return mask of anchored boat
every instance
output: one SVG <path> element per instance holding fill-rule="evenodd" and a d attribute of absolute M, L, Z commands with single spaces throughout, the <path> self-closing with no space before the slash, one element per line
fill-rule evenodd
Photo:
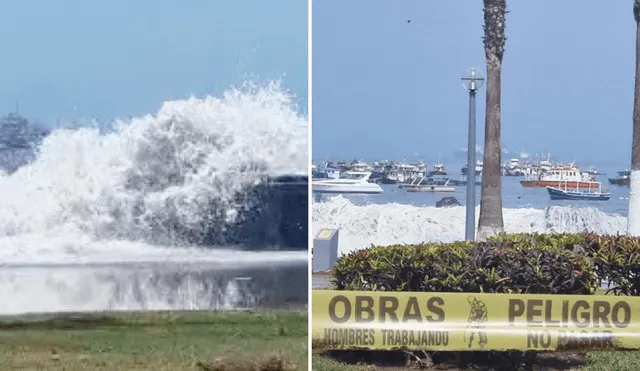
<path fill-rule="evenodd" d="M 452 179 L 450 180 L 450 184 L 454 186 L 466 186 L 467 184 L 467 180 L 465 176 L 462 180 L 458 180 Z M 475 185 L 479 187 L 482 183 L 481 179 L 478 177 L 476 177 L 475 181 Z"/>
<path fill-rule="evenodd" d="M 599 184 L 594 177 L 586 173 L 582 173 L 579 169 L 572 166 L 567 167 L 555 167 L 537 176 L 532 177 L 520 182 L 523 187 L 554 187 L 561 182 L 567 182 L 581 189 L 589 189 Z"/>
<path fill-rule="evenodd" d="M 447 175 L 447 173 L 443 164 L 435 164 L 432 171 L 430 171 L 427 175 L 427 176 L 440 175 Z"/>
<path fill-rule="evenodd" d="M 606 189 L 602 189 L 600 183 L 596 183 L 595 186 L 588 188 L 581 188 L 578 186 L 578 182 L 568 182 L 559 182 L 558 187 L 547 186 L 546 188 L 552 200 L 582 200 L 605 201 L 610 200 L 611 194 Z"/>
<path fill-rule="evenodd" d="M 348 171 L 341 174 L 341 175 L 338 179 L 318 180 L 312 180 L 312 190 L 315 193 L 330 194 L 379 194 L 383 192 L 383 190 L 379 185 L 368 181 L 373 172 L 352 171 Z"/>
<path fill-rule="evenodd" d="M 447 176 L 421 176 L 399 185 L 399 188 L 404 188 L 408 189 L 423 186 L 429 186 L 436 185 L 441 186 L 447 184 L 452 180 Z"/>
<path fill-rule="evenodd" d="M 628 186 L 630 185 L 631 173 L 629 170 L 624 170 L 626 171 L 621 171 L 617 172 L 617 177 L 615 178 L 609 178 L 609 183 L 615 185 Z"/>
<path fill-rule="evenodd" d="M 594 176 L 599 175 L 607 175 L 604 173 L 600 172 L 597 168 L 593 166 L 589 166 L 588 170 L 585 172 L 587 173 Z"/>
<path fill-rule="evenodd" d="M 450 178 L 449 180 L 448 178 L 444 184 L 434 184 L 436 183 L 429 184 L 424 184 L 410 187 L 406 187 L 407 192 L 455 192 L 455 187 L 449 185 Z"/>

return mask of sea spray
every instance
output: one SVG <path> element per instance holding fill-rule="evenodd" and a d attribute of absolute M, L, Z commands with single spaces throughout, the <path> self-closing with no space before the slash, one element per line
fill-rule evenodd
<path fill-rule="evenodd" d="M 372 244 L 381 245 L 442 241 L 449 242 L 464 239 L 465 211 L 464 207 L 437 208 L 429 206 L 421 207 L 397 203 L 357 205 L 340 195 L 312 205 L 312 233 L 316 233 L 323 228 L 340 228 L 339 249 L 342 253 L 367 247 Z M 589 231 L 604 234 L 624 233 L 626 226 L 626 218 L 619 215 L 606 213 L 591 207 L 580 208 L 569 206 L 551 206 L 544 209 L 524 208 L 512 208 L 504 209 L 504 217 L 505 231 L 509 233 L 520 232 L 531 232 L 552 233 Z"/>

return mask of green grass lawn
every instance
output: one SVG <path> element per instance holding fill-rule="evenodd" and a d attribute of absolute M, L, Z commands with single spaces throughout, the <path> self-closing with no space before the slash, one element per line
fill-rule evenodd
<path fill-rule="evenodd" d="M 307 312 L 290 310 L 266 311 L 250 312 L 158 312 L 78 314 L 0 317 L 0 364 L 2 370 L 63 370 L 67 371 L 84 370 L 217 370 L 307 370 L 308 345 L 307 338 Z M 255 367 L 259 364 L 269 364 L 265 368 Z"/>

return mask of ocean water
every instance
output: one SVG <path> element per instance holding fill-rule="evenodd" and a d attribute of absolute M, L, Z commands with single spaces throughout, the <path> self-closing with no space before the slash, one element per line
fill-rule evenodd
<path fill-rule="evenodd" d="M 9 313 L 72 310 L 141 309 L 192 309 L 228 306 L 228 301 L 219 299 L 238 290 L 228 270 L 285 269 L 293 265 L 306 268 L 307 251 L 242 251 L 230 246 L 197 246 L 175 234 L 176 226 L 193 234 L 201 233 L 203 226 L 215 226 L 221 231 L 237 222 L 242 210 L 250 206 L 251 200 L 241 196 L 268 176 L 307 172 L 307 120 L 294 103 L 293 97 L 275 81 L 229 89 L 222 95 L 164 102 L 159 110 L 144 116 L 114 121 L 108 131 L 91 128 L 53 131 L 40 146 L 35 160 L 13 173 L 0 177 L 0 295 L 11 300 L 0 300 L 0 313 Z M 212 271 L 220 273 L 215 277 L 210 276 Z"/>
<path fill-rule="evenodd" d="M 323 196 L 320 202 L 312 202 L 312 233 L 317 234 L 322 228 L 340 228 L 339 248 L 340 254 L 374 245 L 385 245 L 403 243 L 417 243 L 427 241 L 442 241 L 447 242 L 464 239 L 465 221 L 466 186 L 456 187 L 456 192 L 438 193 L 409 193 L 395 185 L 383 185 L 384 191 L 381 195 L 351 195 Z M 628 187 L 608 185 L 607 177 L 615 177 L 616 171 L 625 170 L 621 168 L 601 168 L 607 174 L 595 177 L 613 194 L 609 201 L 551 201 L 545 188 L 524 188 L 519 183 L 522 177 L 503 177 L 503 215 L 506 232 L 577 232 L 590 231 L 598 233 L 624 233 L 626 229 L 629 191 Z M 463 206 L 447 208 L 435 208 L 436 201 L 449 196 L 456 197 Z M 446 166 L 450 176 L 454 179 L 462 179 L 459 170 L 463 165 Z M 476 186 L 476 224 L 478 219 L 480 198 L 480 186 Z"/>

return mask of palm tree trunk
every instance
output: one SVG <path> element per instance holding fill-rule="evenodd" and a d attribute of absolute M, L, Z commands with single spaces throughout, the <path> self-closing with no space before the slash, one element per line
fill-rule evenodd
<path fill-rule="evenodd" d="M 501 157 L 501 71 L 505 42 L 506 0 L 484 0 L 484 41 L 487 72 L 486 97 L 485 136 L 480 211 L 478 226 L 478 240 L 484 240 L 489 237 L 503 231 Z"/>
<path fill-rule="evenodd" d="M 633 11 L 636 24 L 636 61 L 634 98 L 633 119 L 632 154 L 631 169 L 630 193 L 627 232 L 631 235 L 636 236 L 640 236 L 640 0 L 634 0 L 634 4 Z"/>

